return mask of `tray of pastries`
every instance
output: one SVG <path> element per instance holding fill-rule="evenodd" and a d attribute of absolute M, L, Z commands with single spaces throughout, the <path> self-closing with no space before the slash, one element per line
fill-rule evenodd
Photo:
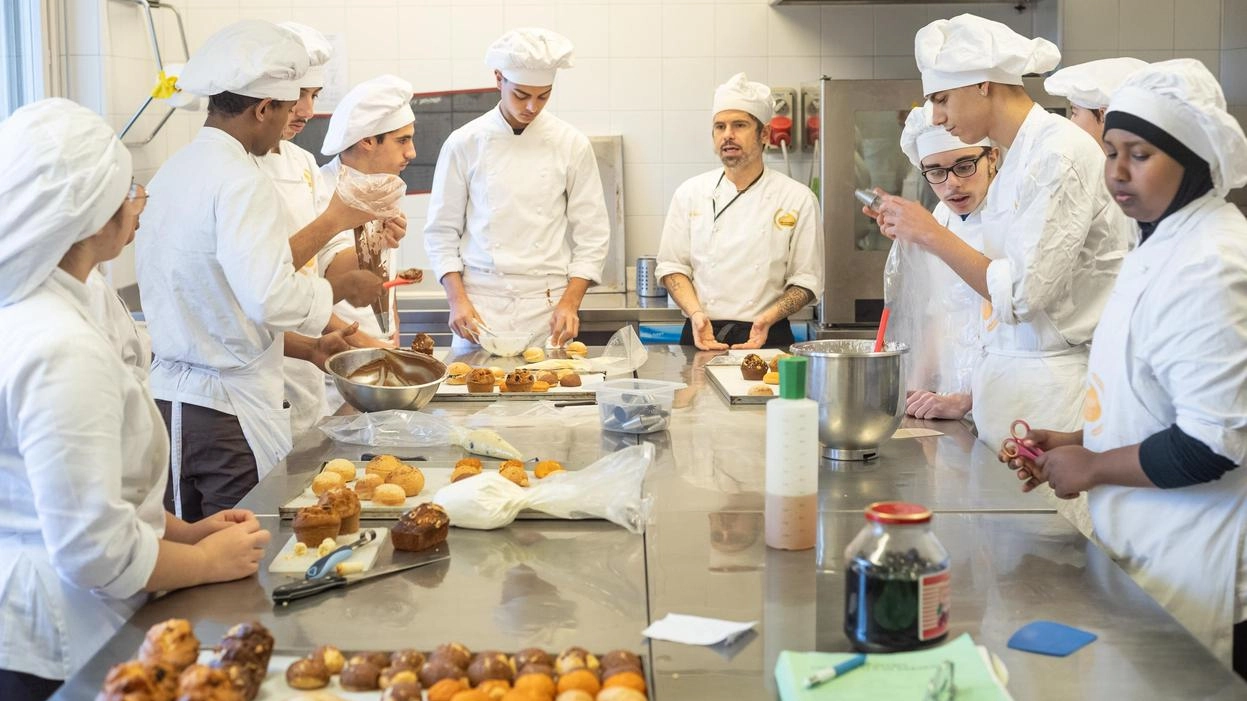
<path fill-rule="evenodd" d="M 185 699 L 212 701 L 604 701 L 647 701 L 649 684 L 642 656 L 623 648 L 598 654 L 573 646 L 555 654 L 537 647 L 510 652 L 494 650 L 473 651 L 460 642 L 447 642 L 430 649 L 414 648 L 385 651 L 344 651 L 326 644 L 302 654 L 275 651 L 275 639 L 265 627 L 255 622 L 234 625 L 215 647 L 203 650 L 188 620 L 170 619 L 150 628 L 135 660 L 116 665 L 109 671 L 97 701 L 121 701 L 138 698 L 165 701 Z"/>
<path fill-rule="evenodd" d="M 730 404 L 761 404 L 778 395 L 779 385 L 778 360 L 790 355 L 776 349 L 751 351 L 732 350 L 713 359 L 705 365 L 705 372 L 711 383 Z"/>
<path fill-rule="evenodd" d="M 500 365 L 476 366 L 457 360 L 447 365 L 447 378 L 439 387 L 433 400 L 456 401 L 493 401 L 501 399 L 546 399 L 558 401 L 591 401 L 595 399 L 596 389 L 605 379 L 605 373 L 589 371 L 582 362 L 578 368 L 574 360 L 566 363 L 567 367 L 557 367 L 558 363 L 549 361 L 506 369 Z"/>

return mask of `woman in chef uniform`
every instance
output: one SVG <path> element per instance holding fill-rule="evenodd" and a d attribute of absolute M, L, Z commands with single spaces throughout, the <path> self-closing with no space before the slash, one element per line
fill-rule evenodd
<path fill-rule="evenodd" d="M 983 205 L 981 253 L 941 225 L 918 203 L 886 195 L 878 219 L 883 235 L 916 244 L 938 256 L 981 296 L 981 333 L 985 354 L 975 368 L 972 384 L 974 419 L 980 441 L 998 447 L 1015 419 L 1070 430 L 1079 426 L 1089 341 L 1131 238 L 1129 222 L 1112 203 L 1101 179 L 1105 153 L 1083 130 L 1032 102 L 1022 85 L 1022 75 L 1053 69 L 1061 57 L 1056 47 L 1044 39 L 1026 39 L 1005 25 L 968 14 L 927 24 L 915 37 L 915 53 L 925 92 L 933 104 L 933 122 L 963 141 L 974 142 L 986 137 L 1008 151 Z"/>
<path fill-rule="evenodd" d="M 1067 67 L 1055 72 L 1044 81 L 1044 88 L 1049 94 L 1067 98 L 1070 104 L 1070 120 L 1093 137 L 1097 143 L 1102 143 L 1105 113 L 1112 95 L 1129 75 L 1148 64 L 1144 61 L 1129 57 L 1119 57 L 1092 61 Z"/>
<path fill-rule="evenodd" d="M 0 192 L 0 325 L 24 339 L 10 346 L 0 372 L 0 628 L 0 698 L 10 701 L 45 698 L 90 658 L 151 593 L 254 574 L 269 537 L 249 511 L 230 510 L 191 525 L 173 517 L 162 509 L 169 446 L 160 416 L 142 380 L 127 368 L 102 319 L 92 315 L 86 278 L 98 263 L 115 258 L 132 238 L 147 197 L 141 186 L 133 185 L 131 155 L 100 116 L 68 100 L 48 99 L 23 107 L 0 125 L 0 156 L 7 165 Z"/>
<path fill-rule="evenodd" d="M 1247 140 L 1239 123 L 1227 113 L 1222 89 L 1201 62 L 1190 58 L 1155 63 L 1132 74 L 1113 96 L 1105 119 L 1106 181 L 1118 205 L 1138 223 L 1142 242 L 1125 260 L 1092 343 L 1083 430 L 1075 433 L 1035 430 L 1029 438 L 1047 452 L 1035 461 L 1014 462 L 1028 490 L 1046 480 L 1062 498 L 1087 491 L 1096 535 L 1125 569 L 1193 634 L 1241 675 L 1247 677 L 1247 470 L 1241 468 L 1247 453 L 1247 218 L 1224 198 L 1229 190 L 1247 184 Z"/>
<path fill-rule="evenodd" d="M 892 246 L 885 269 L 885 299 L 893 310 L 892 339 L 908 344 L 913 351 L 907 358 L 907 414 L 924 419 L 961 419 L 971 410 L 970 379 L 981 351 L 978 332 L 980 303 L 977 293 L 940 260 L 919 247 L 900 241 Z M 982 250 L 981 208 L 998 167 L 999 152 L 986 137 L 970 145 L 932 123 L 930 102 L 910 110 L 901 137 L 902 150 L 940 200 L 932 212 L 937 223 L 948 229 L 976 251 Z"/>

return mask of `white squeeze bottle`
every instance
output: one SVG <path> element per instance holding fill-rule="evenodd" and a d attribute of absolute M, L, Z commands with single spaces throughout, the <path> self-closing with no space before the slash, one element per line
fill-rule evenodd
<path fill-rule="evenodd" d="M 805 396 L 807 358 L 791 357 L 779 360 L 780 395 L 766 404 L 765 519 L 766 543 L 769 547 L 788 550 L 801 550 L 815 547 L 817 534 L 819 453 L 818 434 L 818 404 Z"/>

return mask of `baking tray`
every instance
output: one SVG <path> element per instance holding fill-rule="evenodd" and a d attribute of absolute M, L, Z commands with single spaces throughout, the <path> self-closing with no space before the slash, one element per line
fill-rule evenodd
<path fill-rule="evenodd" d="M 450 385 L 444 382 L 439 387 L 432 401 L 494 402 L 501 399 L 510 400 L 547 400 L 557 402 L 596 402 L 596 386 L 602 384 L 607 379 L 604 372 L 581 372 L 580 376 L 582 381 L 582 387 L 570 387 L 554 386 L 544 392 L 500 392 L 496 390 L 491 393 L 470 393 L 466 385 Z"/>
<path fill-rule="evenodd" d="M 778 395 L 778 385 L 768 385 L 775 394 L 771 396 L 754 396 L 748 395 L 749 388 L 764 383 L 760 380 L 754 381 L 744 380 L 740 372 L 740 362 L 748 354 L 757 354 L 768 363 L 777 355 L 784 352 L 776 349 L 762 349 L 760 350 L 732 350 L 709 361 L 704 367 L 707 376 L 718 392 L 732 405 L 756 405 L 763 404 Z"/>

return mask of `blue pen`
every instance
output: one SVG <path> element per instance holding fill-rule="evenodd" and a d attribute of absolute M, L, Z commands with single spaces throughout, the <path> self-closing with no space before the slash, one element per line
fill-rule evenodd
<path fill-rule="evenodd" d="M 850 671 L 863 665 L 866 660 L 866 654 L 858 654 L 833 666 L 819 670 L 806 677 L 804 684 L 806 689 L 812 688 L 843 675 Z"/>

